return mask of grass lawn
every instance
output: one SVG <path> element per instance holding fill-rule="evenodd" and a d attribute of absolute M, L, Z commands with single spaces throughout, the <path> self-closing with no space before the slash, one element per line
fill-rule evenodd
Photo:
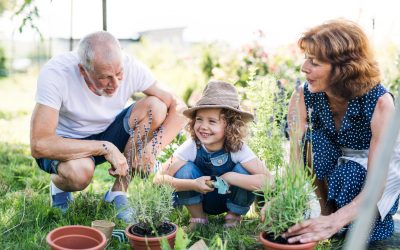
<path fill-rule="evenodd" d="M 63 216 L 59 210 L 50 208 L 48 187 L 49 183 L 49 175 L 40 170 L 31 156 L 29 150 L 29 121 L 34 102 L 34 93 L 36 85 L 36 77 L 34 73 L 0 80 L 0 199 L 0 249 L 46 249 L 46 236 L 48 232 L 57 227 L 65 225 L 90 225 L 93 220 L 104 219 L 115 221 L 117 229 L 124 229 L 127 225 L 116 220 L 114 208 L 102 200 L 104 194 L 111 185 L 114 179 L 107 174 L 108 166 L 102 165 L 97 167 L 92 183 L 85 191 L 75 193 L 75 199 L 67 213 Z M 223 229 L 223 216 L 214 216 L 210 218 L 211 225 L 203 227 L 189 235 L 192 244 L 201 238 L 214 249 L 263 249 L 257 240 L 258 232 L 256 228 L 258 221 L 258 216 L 254 214 L 247 215 L 239 227 L 227 230 Z M 174 213 L 172 221 L 181 226 L 188 224 L 189 216 L 185 209 L 177 209 Z M 127 243 L 121 243 L 114 238 L 109 243 L 107 249 L 131 249 Z M 331 242 L 327 241 L 319 244 L 318 249 L 331 249 Z"/>

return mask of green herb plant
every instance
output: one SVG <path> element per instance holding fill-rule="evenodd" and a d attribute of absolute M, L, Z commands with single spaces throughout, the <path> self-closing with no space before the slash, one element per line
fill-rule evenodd
<path fill-rule="evenodd" d="M 250 80 L 246 89 L 246 95 L 253 108 L 253 112 L 255 115 L 255 120 L 251 127 L 251 135 L 248 141 L 249 146 L 266 164 L 271 171 L 273 166 L 282 166 L 284 161 L 284 141 L 285 143 L 284 133 L 286 110 L 286 100 L 284 90 L 280 88 L 276 79 L 271 75 L 261 78 L 255 78 L 255 70 L 253 67 L 250 71 Z"/>
<path fill-rule="evenodd" d="M 164 223 L 169 221 L 173 209 L 173 188 L 169 185 L 154 185 L 152 180 L 155 176 L 152 174 L 147 179 L 143 179 L 138 176 L 133 176 L 131 185 L 128 190 L 129 196 L 128 200 L 129 202 L 129 206 L 133 209 L 134 213 L 132 212 L 131 223 L 142 229 L 146 234 L 157 235 L 157 230 L 162 227 Z"/>
<path fill-rule="evenodd" d="M 298 107 L 291 116 L 292 118 L 289 125 L 290 144 L 289 163 L 285 164 L 281 167 L 276 167 L 274 179 L 274 185 L 265 185 L 261 190 L 266 203 L 265 216 L 265 220 L 259 224 L 259 229 L 273 235 L 276 240 L 282 233 L 286 232 L 288 228 L 301 221 L 307 219 L 307 215 L 310 210 L 310 203 L 314 190 L 313 183 L 315 178 L 312 173 L 312 160 L 304 164 L 303 157 L 303 151 L 305 143 L 302 139 L 302 134 L 300 130 L 297 113 Z M 311 151 L 308 155 L 312 155 Z"/>

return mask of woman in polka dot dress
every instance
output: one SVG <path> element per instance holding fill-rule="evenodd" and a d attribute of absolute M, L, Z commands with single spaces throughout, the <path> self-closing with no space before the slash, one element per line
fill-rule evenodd
<path fill-rule="evenodd" d="M 394 103 L 391 95 L 380 83 L 380 73 L 367 38 L 361 28 L 352 22 L 344 20 L 334 20 L 312 28 L 298 40 L 298 45 L 305 54 L 305 60 L 302 68 L 307 80 L 303 87 L 298 87 L 291 99 L 289 107 L 289 124 L 295 119 L 307 142 L 311 140 L 312 146 L 313 166 L 317 178 L 316 183 L 318 195 L 321 207 L 321 216 L 304 221 L 293 226 L 283 235 L 292 243 L 299 242 L 303 243 L 327 239 L 351 225 L 352 221 L 356 218 L 363 193 L 363 187 L 367 174 L 370 170 L 372 160 L 376 154 L 378 144 L 387 123 L 394 110 Z M 371 227 L 369 242 L 385 239 L 391 236 L 394 230 L 392 215 L 397 211 L 397 197 L 384 214 L 380 210 L 374 223 Z"/>

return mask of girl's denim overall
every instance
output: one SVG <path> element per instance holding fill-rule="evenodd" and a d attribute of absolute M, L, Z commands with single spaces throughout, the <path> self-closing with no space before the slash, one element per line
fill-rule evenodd
<path fill-rule="evenodd" d="M 180 205 L 193 205 L 202 202 L 204 211 L 205 213 L 214 215 L 229 211 L 238 214 L 243 215 L 247 213 L 256 196 L 252 192 L 235 186 L 230 186 L 230 194 L 218 194 L 217 189 L 204 195 L 195 191 L 187 191 L 177 192 L 176 202 Z M 177 171 L 174 177 L 181 179 L 196 179 L 202 176 L 220 176 L 228 172 L 234 172 L 242 174 L 249 175 L 249 172 L 239 164 L 234 163 L 231 158 L 231 154 L 223 149 L 218 151 L 209 153 L 202 146 L 198 146 L 196 158 L 194 162 L 188 162 Z"/>

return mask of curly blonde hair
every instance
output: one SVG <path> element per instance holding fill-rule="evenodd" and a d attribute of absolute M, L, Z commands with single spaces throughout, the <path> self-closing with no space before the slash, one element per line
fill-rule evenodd
<path fill-rule="evenodd" d="M 309 30 L 299 39 L 298 44 L 301 50 L 306 53 L 313 55 L 319 60 L 332 65 L 330 80 L 331 91 L 336 95 L 349 99 L 361 96 L 366 93 L 380 82 L 380 73 L 377 62 L 375 61 L 372 49 L 366 35 L 363 31 L 356 23 L 342 19 L 336 19 L 315 27 Z"/>
<path fill-rule="evenodd" d="M 248 134 L 249 129 L 247 124 L 242 118 L 241 113 L 228 109 L 221 108 L 220 117 L 226 121 L 226 127 L 224 132 L 225 138 L 224 146 L 224 150 L 228 152 L 237 152 L 242 148 L 244 141 Z M 197 112 L 193 112 L 192 116 L 186 128 L 189 133 L 193 139 L 197 143 L 195 144 L 200 144 L 200 140 L 197 137 L 195 133 L 194 127 L 196 119 L 195 118 Z"/>

